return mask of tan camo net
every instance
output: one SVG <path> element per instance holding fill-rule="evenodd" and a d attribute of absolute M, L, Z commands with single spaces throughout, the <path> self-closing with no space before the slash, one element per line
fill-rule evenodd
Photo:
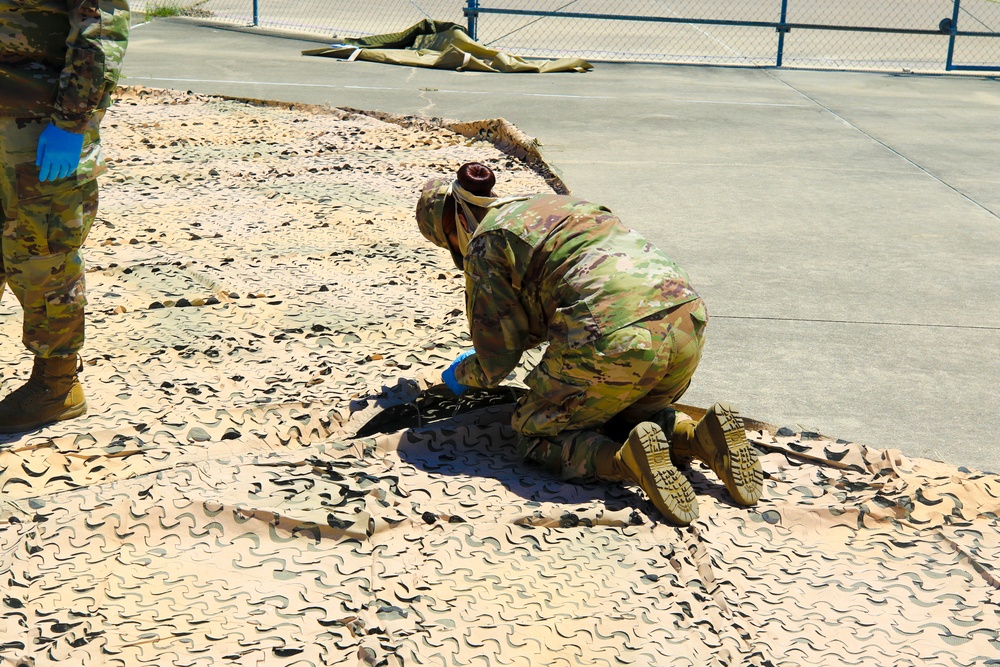
<path fill-rule="evenodd" d="M 352 439 L 352 433 L 384 407 L 409 401 L 467 344 L 461 280 L 447 254 L 422 240 L 411 215 L 421 183 L 473 159 L 500 170 L 505 193 L 546 189 L 544 178 L 494 146 L 428 123 L 395 123 L 369 115 L 130 89 L 107 116 L 103 137 L 113 166 L 102 181 L 102 209 L 86 249 L 90 306 L 84 379 L 90 416 L 20 437 L 0 437 L 0 655 L 4 665 L 308 666 L 317 665 L 616 665 L 902 666 L 1000 664 L 1000 478 L 812 434 L 753 430 L 767 476 L 761 504 L 749 510 L 729 505 L 711 471 L 696 466 L 693 474 L 702 517 L 687 530 L 666 526 L 636 488 L 562 483 L 515 461 L 508 403 L 496 404 L 399 432 Z M 9 292 L 0 304 L 0 393 L 23 382 L 31 365 L 20 339 L 20 310 Z"/>

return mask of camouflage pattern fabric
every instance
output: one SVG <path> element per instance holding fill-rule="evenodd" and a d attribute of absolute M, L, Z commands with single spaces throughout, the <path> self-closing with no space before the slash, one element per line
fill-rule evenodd
<path fill-rule="evenodd" d="M 0 117 L 17 118 L 49 118 L 59 128 L 72 133 L 84 133 L 95 110 L 108 108 L 117 83 L 129 33 L 130 14 L 127 0 L 18 0 L 0 3 L 0 35 L 4 44 L 0 56 Z"/>
<path fill-rule="evenodd" d="M 614 441 L 597 429 L 614 417 L 630 425 L 643 421 L 680 398 L 688 387 L 702 354 L 707 316 L 704 304 L 697 299 L 598 339 L 594 344 L 572 349 L 550 345 L 539 363 L 524 380 L 532 390 L 519 400 L 511 422 L 519 437 L 518 449 L 522 459 L 534 463 L 566 480 L 589 481 L 596 479 L 596 454 L 601 446 Z"/>
<path fill-rule="evenodd" d="M 89 415 L 18 436 L 0 436 L 0 663 L 5 667 L 325 667 L 329 666 L 680 667 L 985 667 L 1000 651 L 1000 477 L 914 456 L 926 443 L 913 442 L 909 456 L 793 427 L 749 431 L 766 473 L 764 498 L 751 509 L 727 500 L 711 470 L 695 461 L 689 474 L 702 510 L 691 527 L 675 528 L 630 484 L 568 484 L 518 462 L 510 402 L 372 438 L 352 438 L 377 410 L 412 401 L 468 343 L 463 280 L 445 252 L 431 252 L 412 219 L 420 182 L 477 160 L 504 172 L 503 184 L 514 192 L 542 192 L 546 181 L 493 146 L 438 127 L 397 125 L 351 110 L 243 102 L 135 88 L 111 108 L 102 130 L 110 171 L 102 178 L 101 214 L 87 242 L 88 335 L 85 380 Z M 0 396 L 23 382 L 30 368 L 21 345 L 0 344 Z M 20 306 L 8 294 L 0 302 L 0 342 L 20 335 Z M 812 258 L 803 257 L 796 270 L 810 271 Z M 535 348 L 521 362 L 535 366 Z"/>
<path fill-rule="evenodd" d="M 100 122 L 116 87 L 128 37 L 130 16 L 127 0 L 20 0 L 0 5 L 0 31 L 5 46 L 0 54 L 0 150 L 3 160 L 0 194 L 2 198 L 2 273 L 0 295 L 7 281 L 24 309 L 23 342 L 32 352 L 41 357 L 72 355 L 81 349 L 84 339 L 84 309 L 86 304 L 83 261 L 80 250 L 95 219 L 98 205 L 96 177 L 105 168 L 99 137 Z M 85 135 L 80 164 L 73 175 L 50 182 L 40 182 L 35 160 L 39 136 L 49 122 L 67 132 Z"/>
<path fill-rule="evenodd" d="M 577 348 L 635 322 L 697 298 L 685 272 L 638 233 L 625 227 L 607 208 L 570 196 L 542 194 L 489 211 L 473 235 L 465 260 L 467 312 L 476 355 L 463 361 L 456 369 L 456 378 L 465 385 L 482 388 L 496 386 L 516 365 L 523 351 L 544 341 L 566 348 Z"/>
<path fill-rule="evenodd" d="M 0 117 L 0 155 L 4 167 L 0 171 L 0 188 L 2 235 L 0 295 L 6 282 L 23 306 L 23 342 L 35 355 L 43 357 L 73 355 L 82 348 L 84 341 L 84 310 L 86 303 L 83 259 L 81 249 L 95 219 L 98 206 L 98 190 L 96 176 L 106 169 L 99 137 L 99 127 L 104 111 L 91 114 L 85 133 L 81 163 L 75 174 L 67 178 L 44 182 L 39 181 L 35 155 L 39 135 L 49 122 L 43 119 L 19 121 Z"/>
<path fill-rule="evenodd" d="M 451 247 L 447 235 L 444 230 L 443 222 L 445 206 L 448 200 L 453 179 L 447 178 L 435 178 L 429 180 L 424 184 L 416 208 L 416 217 L 421 234 L 435 245 L 449 250 L 456 268 L 463 270 L 463 256 L 459 250 Z"/>
<path fill-rule="evenodd" d="M 569 478 L 592 476 L 595 450 L 604 439 L 576 433 L 538 443 L 530 436 L 551 435 L 601 424 L 646 394 L 666 376 L 672 379 L 662 392 L 679 397 L 700 357 L 701 329 L 690 323 L 689 332 L 697 331 L 698 343 L 674 360 L 671 345 L 663 346 L 672 329 L 657 324 L 657 317 L 682 304 L 700 301 L 685 272 L 641 235 L 622 224 L 607 208 L 571 196 L 542 194 L 489 211 L 475 231 L 465 258 L 467 311 L 475 353 L 456 367 L 456 379 L 467 386 L 494 387 L 511 373 L 525 350 L 547 341 L 551 346 L 527 382 L 533 393 L 516 412 L 514 427 L 523 437 L 522 454 Z M 702 324 L 707 320 L 703 306 L 698 307 Z M 628 326 L 644 319 L 643 326 Z"/>

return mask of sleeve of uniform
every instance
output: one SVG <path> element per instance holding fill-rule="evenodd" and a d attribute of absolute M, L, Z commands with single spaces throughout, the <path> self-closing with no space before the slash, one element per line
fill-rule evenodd
<path fill-rule="evenodd" d="M 94 112 L 109 105 L 110 97 L 116 86 L 128 40 L 130 16 L 127 0 L 66 0 L 69 12 L 70 30 L 68 35 L 65 65 L 61 73 L 51 122 L 62 130 L 82 134 Z"/>
<path fill-rule="evenodd" d="M 497 386 L 516 366 L 529 341 L 529 318 L 520 302 L 519 253 L 509 244 L 519 242 L 500 231 L 474 238 L 466 257 L 466 301 L 471 334 L 476 354 L 462 361 L 456 369 L 456 379 L 467 386 L 484 388 Z"/>

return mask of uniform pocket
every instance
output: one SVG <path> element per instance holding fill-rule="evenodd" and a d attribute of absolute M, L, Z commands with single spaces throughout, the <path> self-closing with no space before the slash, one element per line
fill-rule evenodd
<path fill-rule="evenodd" d="M 19 202 L 24 202 L 34 199 L 51 196 L 76 186 L 77 178 L 75 174 L 51 181 L 39 181 L 39 168 L 33 163 L 23 163 L 16 166 L 16 191 Z"/>
<path fill-rule="evenodd" d="M 8 220 L 8 228 L 13 228 L 13 233 L 8 235 L 8 256 L 24 261 L 49 255 L 62 255 L 78 250 L 86 238 L 96 212 L 97 198 L 97 183 L 93 180 L 81 183 L 72 178 L 43 183 L 38 182 L 36 178 L 19 173 L 16 205 L 12 207 L 14 221 Z"/>
<path fill-rule="evenodd" d="M 594 341 L 601 335 L 601 330 L 586 300 L 580 300 L 568 306 L 557 308 L 550 319 L 547 335 L 549 340 L 568 349 L 578 348 Z"/>
<path fill-rule="evenodd" d="M 78 186 L 80 183 L 93 180 L 107 170 L 102 147 L 96 129 L 89 128 L 86 134 L 78 168 L 65 178 L 48 181 L 39 181 L 40 170 L 33 161 L 16 164 L 16 192 L 19 200 L 26 200 L 53 195 Z"/>
<path fill-rule="evenodd" d="M 565 404 L 586 391 L 587 385 L 585 381 L 579 381 L 575 378 L 564 373 L 566 356 L 565 352 L 559 353 L 550 345 L 540 362 L 528 375 L 525 380 L 526 384 L 535 392 L 544 395 L 551 403 L 559 405 Z"/>
<path fill-rule="evenodd" d="M 586 399 L 587 387 L 575 384 L 571 380 L 562 378 L 557 370 L 562 364 L 561 360 L 545 355 L 542 360 L 526 377 L 525 382 L 530 388 L 530 392 L 520 401 L 513 418 L 513 425 L 516 431 L 523 435 L 554 435 L 564 430 Z"/>

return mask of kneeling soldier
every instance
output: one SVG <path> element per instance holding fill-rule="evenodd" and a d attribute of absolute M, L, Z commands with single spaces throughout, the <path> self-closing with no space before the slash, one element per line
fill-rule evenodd
<path fill-rule="evenodd" d="M 469 387 L 493 388 L 508 376 L 526 350 L 547 341 L 544 357 L 525 379 L 530 391 L 518 401 L 513 417 L 522 457 L 560 475 L 564 480 L 630 482 L 639 485 L 669 522 L 685 526 L 698 517 L 697 500 L 689 480 L 678 470 L 694 457 L 705 462 L 719 476 L 735 502 L 746 507 L 757 502 L 762 492 L 763 472 L 737 411 L 727 404 L 714 404 L 700 422 L 676 419 L 670 407 L 687 389 L 702 353 L 708 313 L 684 271 L 640 235 L 623 225 L 607 208 L 570 196 L 543 194 L 501 198 L 494 196 L 495 175 L 485 164 L 469 163 L 459 169 L 456 180 L 434 179 L 425 184 L 415 213 L 421 233 L 431 242 L 450 251 L 457 267 L 465 271 L 467 309 L 474 349 L 459 355 L 442 376 L 457 394 Z"/>

